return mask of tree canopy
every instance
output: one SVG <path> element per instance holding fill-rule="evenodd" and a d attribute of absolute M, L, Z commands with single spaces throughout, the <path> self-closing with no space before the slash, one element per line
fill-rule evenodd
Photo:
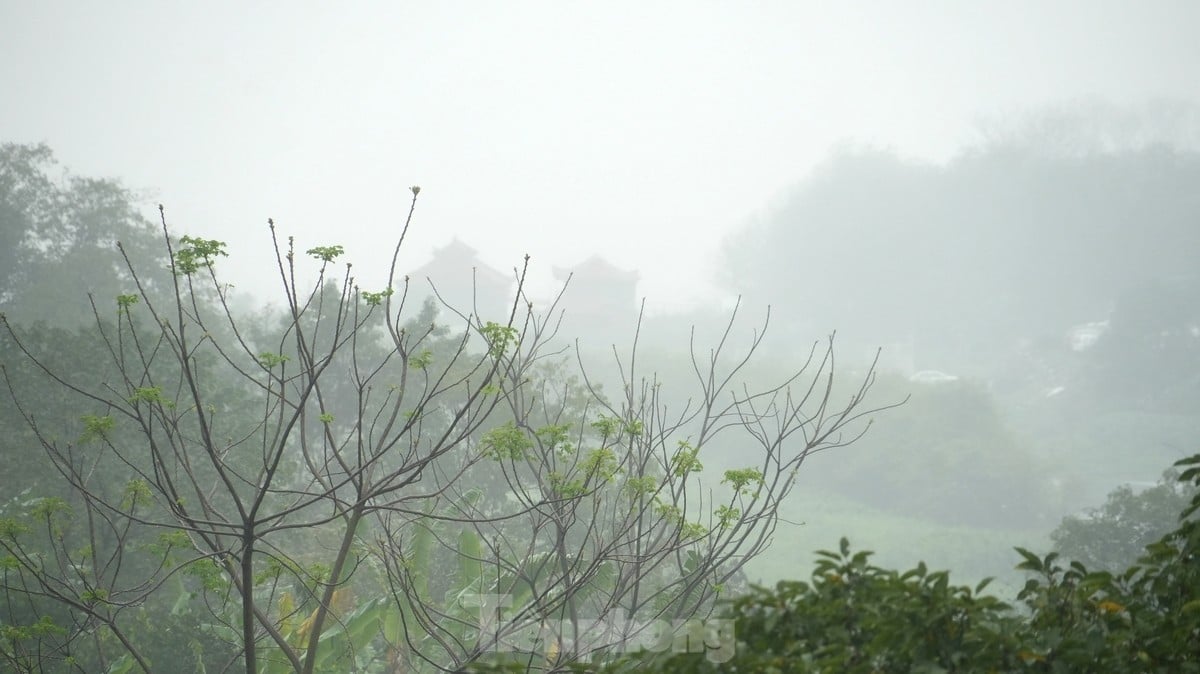
<path fill-rule="evenodd" d="M 663 391 L 673 384 L 644 373 L 635 355 L 615 358 L 619 390 L 607 395 L 594 376 L 553 339 L 558 320 L 536 312 L 524 291 L 524 271 L 507 311 L 495 315 L 431 304 L 406 311 L 409 281 L 390 268 L 384 288 L 360 288 L 336 242 L 301 244 L 268 224 L 274 245 L 262 263 L 276 268 L 282 310 L 245 316 L 231 306 L 228 286 L 219 279 L 226 260 L 225 242 L 197 236 L 174 236 L 165 208 L 159 207 L 158 253 L 147 268 L 121 239 L 119 266 L 110 269 L 101 251 L 123 235 L 141 235 L 126 193 L 106 182 L 68 181 L 68 190 L 39 173 L 51 159 L 40 147 L 16 155 L 49 204 L 26 198 L 22 219 L 29 258 L 66 262 L 81 254 L 106 276 L 79 289 L 68 274 L 52 277 L 54 293 L 90 291 L 88 322 L 67 328 L 25 324 L 0 313 L 0 381 L 9 404 L 2 419 L 12 441 L 1 449 L 19 459 L 29 481 L 0 495 L 0 659 L 14 671 L 244 671 L 248 672 L 457 671 L 476 662 L 524 663 L 528 669 L 551 671 L 594 658 L 642 637 L 650 622 L 709 614 L 743 577 L 739 571 L 771 542 L 781 505 L 808 455 L 849 445 L 865 431 L 874 409 L 867 404 L 873 371 L 844 378 L 835 367 L 832 339 L 812 344 L 805 361 L 768 384 L 746 384 L 743 374 L 763 339 L 733 340 L 736 310 L 715 347 L 690 349 L 691 393 L 680 408 Z M 737 465 L 705 473 L 716 439 L 738 442 Z M 113 200 L 112 207 L 84 213 L 63 192 L 98 189 Z M 410 209 L 395 243 L 400 251 L 421 190 L 413 187 Z"/>
<path fill-rule="evenodd" d="M 53 325 L 72 328 L 92 323 L 93 315 L 87 292 L 106 301 L 130 290 L 130 278 L 117 243 L 144 271 L 145 283 L 161 283 L 164 263 L 160 235 L 141 213 L 135 194 L 115 180 L 76 176 L 60 168 L 48 145 L 0 144 L 0 310 L 19 323 L 43 321 Z"/>
<path fill-rule="evenodd" d="M 1092 111 L 1046 126 L 1035 119 L 1020 131 L 1002 133 L 940 165 L 910 162 L 887 150 L 844 148 L 784 196 L 778 205 L 729 239 L 725 279 L 737 292 L 788 310 L 798 335 L 836 325 L 842 335 L 865 344 L 908 343 L 928 368 L 977 372 L 995 364 L 994 358 L 1023 339 L 1063 335 L 1071 326 L 1105 319 L 1116 302 L 1136 290 L 1197 279 L 1195 260 L 1200 258 L 1200 203 L 1189 186 L 1200 182 L 1200 153 L 1164 144 L 1108 146 Z M 1082 132 L 1065 139 L 1066 129 L 1095 129 L 1093 138 Z"/>

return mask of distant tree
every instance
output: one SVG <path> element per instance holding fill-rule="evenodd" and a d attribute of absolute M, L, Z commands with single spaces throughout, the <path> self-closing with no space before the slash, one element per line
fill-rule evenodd
<path fill-rule="evenodd" d="M 1051 535 L 1056 550 L 1066 558 L 1081 562 L 1091 569 L 1118 573 L 1132 565 L 1145 553 L 1148 546 L 1157 541 L 1178 525 L 1178 515 L 1187 505 L 1195 494 L 1192 484 L 1180 482 L 1178 471 L 1168 470 L 1157 485 L 1137 492 L 1130 485 L 1123 485 L 1112 491 L 1102 506 L 1089 510 L 1086 514 L 1066 517 Z"/>
<path fill-rule="evenodd" d="M 1105 319 L 1114 302 L 1128 289 L 1145 282 L 1195 274 L 1195 260 L 1200 258 L 1200 206 L 1191 187 L 1200 181 L 1200 148 L 1138 142 L 1112 143 L 1111 126 L 1094 121 L 1107 112 L 1102 109 L 1081 111 L 1069 125 L 1057 114 L 1047 113 L 1053 124 L 1033 119 L 939 165 L 913 163 L 881 149 L 842 149 L 787 194 L 778 207 L 729 238 L 724 274 L 727 285 L 757 301 L 769 301 L 803 323 L 783 327 L 788 335 L 837 326 L 843 345 L 909 343 L 924 367 L 978 374 L 1025 338 L 1063 335 L 1072 325 Z M 1077 131 L 1095 128 L 1094 139 Z M 1070 140 L 1058 137 L 1075 128 Z"/>
<path fill-rule="evenodd" d="M 52 151 L 45 145 L 23 145 L 7 143 L 0 146 L 0 309 L 16 322 L 29 323 L 40 320 L 58 326 L 75 328 L 92 323 L 93 315 L 87 296 L 77 290 L 86 287 L 94 296 L 108 299 L 131 290 L 131 279 L 115 244 L 121 241 L 127 254 L 143 268 L 143 283 L 158 289 L 165 280 L 163 269 L 166 265 L 153 224 L 138 212 L 134 195 L 117 181 L 75 176 L 58 169 Z"/>
<path fill-rule="evenodd" d="M 492 317 L 446 307 L 448 319 L 403 312 L 408 289 L 392 269 L 384 289 L 361 289 L 347 270 L 337 273 L 341 245 L 300 248 L 290 239 L 273 247 L 285 308 L 277 326 L 251 328 L 231 310 L 215 269 L 226 252 L 222 241 L 171 235 L 163 214 L 161 241 L 166 250 L 165 293 L 156 293 L 124 247 L 125 277 L 135 290 L 95 300 L 93 337 L 109 376 L 63 370 L 51 345 L 27 342 L 26 333 L 0 315 L 9 343 L 39 386 L 72 394 L 77 422 L 66 429 L 43 424 L 36 403 L 2 365 L 10 402 L 74 498 L 0 491 L 0 589 L 4 608 L 0 656 L 13 670 L 177 671 L 184 646 L 197 671 L 239 668 L 247 672 L 452 671 L 481 660 L 520 661 L 529 670 L 552 670 L 605 653 L 640 636 L 650 620 L 707 615 L 746 562 L 770 543 L 780 506 L 807 455 L 854 441 L 863 430 L 873 372 L 835 398 L 832 344 L 814 344 L 807 363 L 766 389 L 742 388 L 739 373 L 760 345 L 761 334 L 730 358 L 728 336 L 710 353 L 693 352 L 696 395 L 682 410 L 663 405 L 661 381 L 643 376 L 634 356 L 617 361 L 624 388 L 611 399 L 591 384 L 586 371 L 564 372 L 551 341 L 554 322 L 533 313 L 520 283 L 508 315 Z M 740 434 L 745 464 L 720 476 L 722 500 L 705 499 L 699 475 L 714 437 Z M 178 631 L 174 654 L 156 651 L 164 642 L 149 629 L 151 614 Z M 97 466 L 117 466 L 123 479 L 96 473 Z M 396 246 L 402 246 L 419 190 Z M 615 629 L 593 630 L 591 620 Z"/>
<path fill-rule="evenodd" d="M 879 379 L 879 390 L 895 397 L 912 392 L 905 405 L 878 422 L 878 430 L 842 454 L 838 461 L 824 469 L 812 487 L 826 489 L 892 513 L 948 524 L 984 527 L 1028 527 L 1031 521 L 1051 507 L 1043 473 L 1039 473 L 1039 457 L 1029 451 L 1010 428 L 996 400 L 980 381 L 969 379 L 924 383 L 886 376 Z"/>
<path fill-rule="evenodd" d="M 1108 328 L 1084 354 L 1080 385 L 1099 391 L 1109 407 L 1191 415 L 1200 403 L 1200 304 L 1195 299 L 1200 296 L 1200 271 L 1193 274 L 1135 284 L 1124 290 L 1115 301 Z"/>

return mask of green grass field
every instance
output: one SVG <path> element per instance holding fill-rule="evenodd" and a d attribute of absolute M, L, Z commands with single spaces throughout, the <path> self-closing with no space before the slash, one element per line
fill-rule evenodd
<path fill-rule="evenodd" d="M 836 550 L 841 537 L 847 536 L 854 550 L 873 550 L 875 565 L 904 571 L 923 561 L 932 569 L 949 569 L 952 583 L 974 585 L 985 577 L 996 578 L 988 591 L 1010 599 L 1023 583 L 1023 574 L 1014 568 L 1021 558 L 1012 548 L 1017 545 L 1040 553 L 1050 549 L 1049 533 L 1058 522 L 1026 530 L 977 528 L 947 525 L 927 520 L 898 516 L 830 493 L 793 493 L 780 515 L 789 522 L 780 521 L 770 548 L 747 566 L 747 573 L 753 583 L 772 584 L 783 579 L 806 579 L 810 576 L 816 549 Z"/>

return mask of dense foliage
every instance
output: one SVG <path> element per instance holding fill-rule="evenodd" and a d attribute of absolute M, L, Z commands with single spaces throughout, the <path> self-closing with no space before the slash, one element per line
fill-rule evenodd
<path fill-rule="evenodd" d="M 144 283 L 158 291 L 164 281 L 165 259 L 155 227 L 139 212 L 134 192 L 113 180 L 72 175 L 59 167 L 50 148 L 45 145 L 27 145 L 0 143 L 0 310 L 17 322 L 43 321 L 57 326 L 76 327 L 92 323 L 93 313 L 89 295 L 97 300 L 104 311 L 118 294 L 129 292 L 132 285 L 123 254 L 138 262 L 145 271 Z"/>
<path fill-rule="evenodd" d="M 846 541 L 821 554 L 811 577 L 739 594 L 743 564 L 771 542 L 779 507 L 806 456 L 857 440 L 858 405 L 876 377 L 833 368 L 831 351 L 814 350 L 783 385 L 726 402 L 732 377 L 774 382 L 796 351 L 756 365 L 719 349 L 698 360 L 665 340 L 652 380 L 639 380 L 630 361 L 589 377 L 544 347 L 553 322 L 514 310 L 499 322 L 424 306 L 401 315 L 402 292 L 362 290 L 331 273 L 342 247 L 275 248 L 288 302 L 247 320 L 233 311 L 212 267 L 224 254 L 221 242 L 172 235 L 137 216 L 131 193 L 112 181 L 53 176 L 54 159 L 46 147 L 5 145 L 0 150 L 0 349 L 4 480 L 0 492 L 0 665 L 18 671 L 155 671 L 372 672 L 457 670 L 469 666 L 515 671 L 610 670 L 799 672 L 1016 671 L 1196 671 L 1200 634 L 1195 521 L 1199 456 L 1185 461 L 1159 485 L 1139 493 L 1122 487 L 1089 516 L 1066 519 L 1053 536 L 1057 551 L 1043 557 L 1020 549 L 1028 581 L 1014 603 L 951 581 L 947 571 L 885 569 Z M 1044 453 L 1011 430 L 991 382 L 964 377 L 923 385 L 890 375 L 879 379 L 885 401 L 909 400 L 862 443 L 820 467 L 820 488 L 897 514 L 939 524 L 1028 528 L 1055 505 Z M 1096 346 L 1044 369 L 1071 390 L 1126 388 L 1109 406 L 1190 414 L 1199 379 L 1171 375 L 1197 371 L 1193 280 L 1127 291 Z M 786 385 L 803 379 L 821 415 L 807 418 Z M 1068 395 L 1038 394 L 1037 409 L 1051 421 Z M 852 390 L 850 405 L 830 414 L 829 390 Z M 699 376 L 700 395 L 661 386 Z M 962 163 L 961 169 L 1005 163 L 987 154 Z M 309 289 L 296 285 L 306 263 L 318 279 Z M 718 344 L 730 343 L 732 323 L 715 328 Z M 1105 412 L 1113 427 L 1143 426 Z M 1156 166 L 1165 157 L 1150 152 L 1133 158 Z M 515 602 L 506 610 L 486 604 L 499 596 Z M 490 635 L 488 612 L 505 615 Z"/>
<path fill-rule="evenodd" d="M 109 183 L 69 181 L 67 188 L 47 177 L 48 150 L 7 146 L 0 162 L 0 203 L 14 205 L 1 213 L 51 284 L 16 288 L 0 315 L 0 422 L 8 440 L 0 449 L 24 482 L 0 490 L 0 664 L 18 672 L 243 671 L 247 674 L 442 671 L 539 652 L 525 637 L 544 626 L 570 636 L 549 660 L 525 663 L 529 669 L 554 670 L 647 631 L 642 622 L 705 615 L 742 580 L 741 568 L 770 543 L 781 507 L 807 455 L 851 443 L 865 430 L 873 371 L 861 372 L 847 392 L 834 368 L 832 340 L 812 345 L 807 361 L 761 385 L 748 382 L 743 371 L 762 341 L 759 333 L 741 348 L 729 340 L 737 311 L 712 351 L 692 350 L 690 405 L 669 407 L 660 381 L 629 358 L 615 359 L 620 391 L 610 399 L 553 344 L 555 316 L 534 313 L 521 270 L 509 311 L 489 316 L 445 306 L 406 307 L 409 279 L 394 268 L 421 190 L 416 186 L 384 289 L 360 289 L 339 245 L 299 246 L 268 222 L 283 309 L 246 316 L 232 307 L 230 287 L 219 279 L 227 248 L 222 241 L 174 234 L 161 205 L 157 257 L 130 253 L 147 228 L 105 221 L 99 212 L 73 210 L 64 193 Z M 71 255 L 43 258 L 62 234 L 98 233 L 67 249 L 95 262 L 87 312 L 40 315 L 33 291 L 74 294 Z M 704 471 L 716 437 L 750 450 L 724 472 Z M 621 633 L 584 629 L 586 619 L 628 621 Z M 105 189 L 119 215 L 133 213 L 129 193 Z"/>
<path fill-rule="evenodd" d="M 1044 474 L 1039 471 L 1039 460 L 1013 431 L 992 396 L 981 382 L 963 379 L 926 385 L 893 378 L 881 380 L 882 390 L 910 391 L 906 404 L 878 422 L 878 430 L 823 467 L 818 486 L 890 512 L 946 524 L 996 528 L 1028 526 L 1037 516 L 1053 509 Z"/>
<path fill-rule="evenodd" d="M 1179 526 L 1148 546 L 1136 563 L 1118 573 L 1090 570 L 1079 562 L 1064 563 L 1056 552 L 1041 557 L 1021 548 L 1021 568 L 1031 575 L 1013 606 L 982 592 L 986 583 L 973 588 L 952 585 L 946 572 L 930 572 L 922 565 L 902 573 L 870 565 L 870 552 L 853 552 L 844 538 L 837 552 L 822 552 L 809 582 L 784 581 L 772 589 L 759 588 L 729 604 L 733 628 L 698 630 L 696 640 L 661 643 L 662 653 L 630 655 L 603 671 L 719 672 L 1200 672 L 1200 524 L 1194 516 L 1200 507 L 1200 493 L 1195 493 L 1180 515 Z M 1179 481 L 1200 486 L 1200 454 L 1178 462 Z"/>
<path fill-rule="evenodd" d="M 1169 469 L 1157 484 L 1137 492 L 1128 483 L 1112 491 L 1101 506 L 1064 519 L 1051 535 L 1056 550 L 1068 559 L 1081 562 L 1091 569 L 1118 573 L 1134 564 L 1147 547 L 1175 528 L 1179 512 L 1185 509 L 1195 493 L 1195 485 L 1180 481 L 1178 472 Z"/>
<path fill-rule="evenodd" d="M 1187 187 L 1200 179 L 1200 153 L 1161 145 L 1107 148 L 1102 138 L 1078 138 L 1066 147 L 1060 134 L 1070 129 L 1084 129 L 1098 111 L 1086 112 L 1055 128 L 1031 118 L 1028 133 L 1005 133 L 940 165 L 913 163 L 890 151 L 872 150 L 841 151 L 788 194 L 778 207 L 729 241 L 726 277 L 732 288 L 769 299 L 793 318 L 796 335 L 831 326 L 865 345 L 900 343 L 910 345 L 921 366 L 955 372 L 999 372 L 1002 359 L 1025 340 L 1059 336 L 1076 324 L 1103 320 L 1117 300 L 1121 312 L 1159 314 L 1180 297 L 1195 297 L 1195 261 L 1200 254 L 1199 204 Z M 1166 341 L 1161 351 L 1186 351 L 1193 366 L 1200 342 L 1185 330 L 1198 318 L 1194 300 L 1179 312 L 1168 312 L 1165 326 L 1160 316 L 1126 323 L 1125 343 Z M 1147 390 L 1180 385 L 1160 376 L 1165 365 L 1178 372 L 1179 360 L 1158 358 L 1159 350 L 1141 352 L 1157 366 L 1134 373 Z M 1162 339 L 1162 328 L 1176 330 Z"/>

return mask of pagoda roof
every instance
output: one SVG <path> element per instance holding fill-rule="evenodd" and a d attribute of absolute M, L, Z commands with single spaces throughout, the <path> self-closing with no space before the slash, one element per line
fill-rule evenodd
<path fill-rule="evenodd" d="M 629 271 L 623 270 L 613 265 L 599 255 L 592 255 L 581 263 L 572 268 L 554 267 L 553 273 L 556 279 L 564 281 L 573 274 L 576 279 L 582 278 L 590 280 L 603 279 L 620 280 L 628 282 L 636 282 L 639 277 L 637 270 Z"/>
<path fill-rule="evenodd" d="M 447 245 L 433 249 L 433 257 L 426 263 L 409 274 L 413 278 L 444 278 L 449 274 L 458 275 L 474 269 L 476 281 L 484 283 L 507 283 L 512 280 L 508 275 L 488 265 L 479 258 L 476 249 L 454 237 Z"/>

